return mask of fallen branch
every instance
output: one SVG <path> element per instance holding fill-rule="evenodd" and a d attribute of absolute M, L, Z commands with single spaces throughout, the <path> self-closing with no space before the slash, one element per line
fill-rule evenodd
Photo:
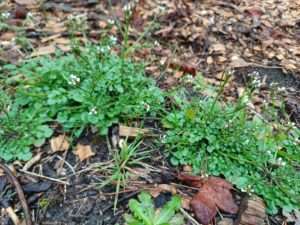
<path fill-rule="evenodd" d="M 33 225 L 29 208 L 24 194 L 22 188 L 17 179 L 13 174 L 9 168 L 5 165 L 0 163 L 0 168 L 4 171 L 8 178 L 8 179 L 10 182 L 15 188 L 20 201 L 22 207 L 24 212 L 25 217 L 26 225 Z"/>

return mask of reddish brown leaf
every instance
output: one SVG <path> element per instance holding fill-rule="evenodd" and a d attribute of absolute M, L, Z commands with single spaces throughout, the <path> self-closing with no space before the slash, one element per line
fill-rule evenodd
<path fill-rule="evenodd" d="M 221 187 L 225 189 L 229 189 L 227 190 L 233 189 L 233 188 L 232 184 L 225 180 L 221 178 L 217 177 L 211 177 L 213 176 L 206 178 L 206 183 L 208 183 L 211 185 L 209 186 L 216 187 Z"/>
<path fill-rule="evenodd" d="M 177 68 L 186 74 L 190 74 L 194 76 L 196 75 L 197 71 L 197 69 L 195 65 L 188 63 L 181 63 L 174 61 L 175 62 L 171 62 L 170 66 L 173 68 Z"/>
<path fill-rule="evenodd" d="M 190 185 L 191 186 L 201 188 L 203 184 L 203 178 L 202 178 L 198 176 L 194 176 L 181 173 L 177 176 L 179 180 Z"/>
<path fill-rule="evenodd" d="M 221 178 L 215 177 L 202 178 L 202 177 L 183 174 L 179 174 L 178 179 L 194 187 L 200 188 L 199 192 L 194 196 L 191 202 L 191 207 L 195 214 L 197 219 L 203 224 L 207 224 L 214 218 L 217 208 L 225 212 L 231 213 L 233 214 L 238 212 L 238 208 L 234 201 L 233 197 L 230 191 L 233 187 L 232 184 Z"/>
<path fill-rule="evenodd" d="M 235 203 L 231 193 L 229 190 L 223 187 L 217 186 L 210 186 L 214 191 L 214 201 L 216 204 L 216 205 L 220 210 L 233 214 L 237 213 L 238 209 L 237 205 Z"/>
<path fill-rule="evenodd" d="M 213 197 L 214 191 L 207 185 L 205 185 L 193 198 L 191 201 L 191 207 L 194 212 L 196 217 L 199 222 L 205 225 L 210 223 L 215 216 L 217 212 L 217 208 L 212 197 Z"/>
<path fill-rule="evenodd" d="M 257 8 L 248 8 L 250 9 L 246 9 L 245 12 L 252 17 L 259 17 L 263 15 L 263 13 L 261 9 Z"/>

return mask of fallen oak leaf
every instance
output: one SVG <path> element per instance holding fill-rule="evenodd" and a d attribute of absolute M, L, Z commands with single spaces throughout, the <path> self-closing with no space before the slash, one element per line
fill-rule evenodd
<path fill-rule="evenodd" d="M 223 211 L 233 214 L 237 213 L 238 208 L 234 201 L 233 197 L 230 191 L 233 187 L 232 184 L 221 178 L 215 177 L 210 177 L 204 178 L 197 176 L 193 176 L 185 174 L 179 174 L 178 179 L 194 187 L 200 188 L 199 192 L 194 196 L 191 202 L 191 207 L 194 212 L 196 216 L 197 220 L 203 224 L 209 224 L 215 216 L 218 208 Z"/>
<path fill-rule="evenodd" d="M 205 225 L 210 223 L 216 215 L 217 211 L 217 208 L 213 198 L 214 191 L 207 185 L 205 185 L 193 198 L 190 203 L 190 205 L 192 209 L 195 214 L 196 219 L 201 223 Z"/>
<path fill-rule="evenodd" d="M 92 150 L 91 146 L 89 145 L 87 145 L 77 144 L 75 153 L 74 154 L 78 156 L 81 162 L 82 161 L 83 161 L 95 155 L 95 154 Z"/>

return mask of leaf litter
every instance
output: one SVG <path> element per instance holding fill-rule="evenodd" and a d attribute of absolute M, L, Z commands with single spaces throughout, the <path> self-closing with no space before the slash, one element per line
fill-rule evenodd
<path fill-rule="evenodd" d="M 157 78 L 161 76 L 160 64 L 167 70 L 163 72 L 170 76 L 166 81 L 165 86 L 173 86 L 184 76 L 188 74 L 194 75 L 200 72 L 212 77 L 228 68 L 234 68 L 254 66 L 265 67 L 278 67 L 297 75 L 300 71 L 300 47 L 299 9 L 300 3 L 292 0 L 282 1 L 269 0 L 250 2 L 245 0 L 221 1 L 212 1 L 206 0 L 199 2 L 195 1 L 143 0 L 137 3 L 134 10 L 133 29 L 135 36 L 143 31 L 156 17 L 160 27 L 149 34 L 151 41 L 156 40 L 159 45 L 145 53 L 153 60 L 147 67 L 151 75 Z M 34 26 L 27 30 L 25 35 L 33 46 L 33 50 L 28 53 L 23 46 L 17 45 L 13 39 L 14 31 L 6 31 L 2 33 L 0 39 L 1 45 L 5 46 L 5 51 L 0 51 L 0 60 L 16 64 L 21 59 L 29 55 L 34 56 L 54 53 L 57 48 L 66 51 L 70 50 L 69 34 L 66 25 L 68 16 L 86 11 L 90 14 L 89 20 L 88 35 L 90 40 L 97 41 L 101 36 L 97 29 L 105 29 L 113 18 L 107 3 L 91 3 L 91 5 L 84 1 L 75 2 L 69 1 L 47 1 L 40 6 L 35 0 L 19 0 L 15 2 L 23 6 L 16 9 L 14 3 L 10 2 L 1 4 L 0 8 L 11 12 L 14 18 L 9 18 L 9 23 L 20 27 L 21 23 L 29 13 L 33 13 L 36 18 Z M 190 202 L 197 218 L 205 224 L 212 221 L 218 209 L 230 213 L 236 213 L 237 207 L 231 193 L 233 188 L 231 184 L 220 178 L 202 178 L 180 177 L 182 181 L 200 189 Z M 77 144 L 75 154 L 84 163 L 89 159 L 97 158 L 100 153 L 92 151 L 92 146 Z M 68 150 L 69 144 L 62 140 L 62 136 L 50 139 L 50 147 L 56 154 Z M 86 204 L 86 211 L 78 210 L 79 216 L 89 215 L 89 210 L 96 205 L 96 212 L 99 208 L 96 201 L 86 202 L 80 198 L 79 204 Z M 124 19 L 124 15 L 120 1 L 112 1 L 113 9 L 117 18 Z M 56 176 L 50 164 L 46 163 L 45 174 L 51 176 Z M 298 222 L 296 214 L 285 215 L 289 220 Z M 292 113 L 300 106 L 296 101 L 291 109 Z M 115 34 L 117 27 L 113 26 L 109 33 Z M 167 191 L 169 186 L 160 185 L 161 189 Z M 139 60 L 144 57 L 137 54 L 135 58 Z M 67 155 L 66 160 L 72 161 L 72 156 Z M 79 206 L 72 202 L 76 207 L 70 207 L 70 211 Z M 176 192 L 172 185 L 169 191 Z M 295 118 L 300 115 L 296 113 L 292 114 Z M 91 218 L 88 224 L 94 224 Z M 77 36 L 83 36 L 80 31 Z M 175 45 L 176 51 L 171 50 Z M 62 147 L 58 144 L 62 141 Z M 211 195 L 216 198 L 207 197 Z M 33 171 L 38 167 L 34 167 Z"/>

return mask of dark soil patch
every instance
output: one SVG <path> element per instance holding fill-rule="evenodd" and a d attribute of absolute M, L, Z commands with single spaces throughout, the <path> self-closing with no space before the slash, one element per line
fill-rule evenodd
<path fill-rule="evenodd" d="M 236 80 L 241 83 L 245 84 L 251 79 L 255 77 L 260 80 L 265 87 L 269 89 L 275 87 L 284 90 L 284 95 L 283 93 L 285 103 L 285 107 L 286 111 L 290 117 L 290 119 L 300 127 L 300 81 L 299 76 L 289 73 L 285 73 L 282 69 L 278 68 L 251 67 L 246 67 L 242 68 L 238 68 L 235 72 Z"/>

